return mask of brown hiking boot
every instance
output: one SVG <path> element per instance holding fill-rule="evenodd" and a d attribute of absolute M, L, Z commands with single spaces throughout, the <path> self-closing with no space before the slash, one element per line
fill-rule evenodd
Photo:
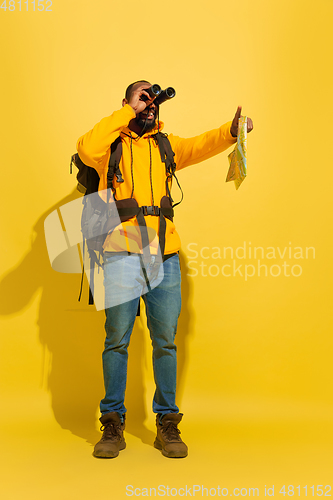
<path fill-rule="evenodd" d="M 123 435 L 123 432 L 125 428 L 125 414 L 124 417 L 124 422 L 122 423 L 118 413 L 116 412 L 112 412 L 103 415 L 100 419 L 100 422 L 103 424 L 100 429 L 103 433 L 101 440 L 95 445 L 93 455 L 99 458 L 113 458 L 118 456 L 120 450 L 125 449 L 126 445 Z"/>
<path fill-rule="evenodd" d="M 188 456 L 188 449 L 186 445 L 180 437 L 180 431 L 177 427 L 182 418 L 183 414 L 179 413 L 171 413 L 165 415 L 162 419 L 162 425 L 159 421 L 159 415 L 156 416 L 157 436 L 154 443 L 154 447 L 162 451 L 163 455 L 170 458 L 182 458 Z"/>

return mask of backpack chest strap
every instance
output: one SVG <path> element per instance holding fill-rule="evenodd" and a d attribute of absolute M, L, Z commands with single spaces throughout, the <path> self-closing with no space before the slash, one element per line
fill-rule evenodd
<path fill-rule="evenodd" d="M 154 216 L 158 216 L 162 215 L 171 218 L 174 216 L 174 212 L 173 208 L 161 207 L 152 205 L 150 206 L 143 206 L 139 207 L 142 211 L 144 216 L 150 215 Z M 122 208 L 118 208 L 118 213 L 120 218 L 125 217 L 132 217 L 136 216 L 138 212 L 138 208 L 132 207 L 124 207 Z"/>

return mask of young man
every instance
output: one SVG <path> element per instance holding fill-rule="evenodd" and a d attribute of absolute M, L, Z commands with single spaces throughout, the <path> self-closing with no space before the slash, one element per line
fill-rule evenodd
<path fill-rule="evenodd" d="M 132 217 L 117 226 L 107 237 L 104 244 L 104 277 L 106 308 L 106 338 L 103 356 L 103 373 L 106 393 L 100 404 L 103 438 L 95 445 L 94 456 L 111 458 L 117 456 L 126 445 L 123 435 L 126 409 L 124 404 L 127 370 L 127 351 L 141 295 L 145 303 L 149 329 L 153 347 L 153 365 L 156 388 L 153 400 L 153 410 L 156 414 L 157 436 L 153 445 L 168 457 L 186 457 L 188 452 L 187 445 L 181 440 L 178 425 L 183 417 L 175 403 L 177 362 L 176 349 L 174 342 L 181 305 L 179 256 L 180 240 L 171 216 L 160 210 L 160 206 L 168 206 L 168 193 L 172 180 L 166 180 L 166 171 L 157 142 L 152 136 L 163 129 L 163 122 L 157 123 L 158 106 L 147 91 L 152 85 L 144 80 L 133 83 L 128 87 L 120 109 L 102 120 L 77 141 L 77 150 L 82 161 L 97 170 L 100 178 L 99 191 L 104 200 L 107 186 L 107 175 L 110 156 L 110 145 L 120 136 L 122 144 L 120 168 L 124 182 L 113 181 L 115 200 L 128 200 L 136 206 L 142 207 L 149 237 L 150 260 L 143 272 L 142 259 L 143 247 L 141 235 L 136 217 Z M 239 106 L 234 119 L 219 128 L 188 139 L 167 135 L 173 151 L 177 170 L 200 162 L 226 150 L 236 142 L 238 125 L 241 110 Z M 159 262 L 159 242 L 165 238 L 162 269 Z M 156 286 L 147 288 L 147 278 L 151 282 L 155 280 Z M 248 118 L 248 132 L 253 129 L 252 121 Z M 127 299 L 120 299 L 124 290 Z M 165 235 L 162 239 L 161 226 Z"/>

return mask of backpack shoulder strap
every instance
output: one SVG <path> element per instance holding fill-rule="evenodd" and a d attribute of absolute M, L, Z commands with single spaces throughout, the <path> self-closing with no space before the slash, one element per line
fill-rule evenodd
<path fill-rule="evenodd" d="M 174 207 L 181 203 L 183 199 L 183 192 L 175 173 L 176 169 L 176 164 L 174 160 L 175 154 L 172 149 L 171 144 L 166 134 L 158 132 L 153 135 L 158 145 L 162 161 L 165 165 L 166 169 L 166 191 L 172 203 L 173 203 L 169 187 L 169 180 L 172 180 L 172 177 L 174 177 L 181 192 L 181 200 L 175 204 L 171 205 Z"/>
<path fill-rule="evenodd" d="M 107 187 L 112 189 L 113 179 L 115 175 L 118 183 L 124 182 L 121 172 L 119 168 L 120 161 L 122 154 L 122 143 L 120 135 L 110 146 L 111 150 L 108 169 L 107 178 Z"/>
<path fill-rule="evenodd" d="M 166 134 L 159 132 L 153 135 L 153 136 L 156 141 L 158 145 L 161 157 L 162 162 L 165 163 L 167 172 L 174 172 L 176 168 L 176 163 L 175 165 L 174 158 L 175 154 L 172 149 L 170 142 Z"/>

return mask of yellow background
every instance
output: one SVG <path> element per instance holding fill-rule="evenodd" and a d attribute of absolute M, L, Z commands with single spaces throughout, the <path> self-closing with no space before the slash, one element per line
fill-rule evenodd
<path fill-rule="evenodd" d="M 1 497 L 8 499 L 126 498 L 126 484 L 140 488 L 164 485 L 174 489 L 197 484 L 210 488 L 260 488 L 260 496 L 274 484 L 276 498 L 282 486 L 305 487 L 332 484 L 332 258 L 331 172 L 332 158 L 332 0 L 267 2 L 263 0 L 150 2 L 102 0 L 53 0 L 52 12 L 24 11 L 1 10 L 1 214 L 1 433 Z M 77 196 L 74 175 L 70 176 L 68 164 L 78 137 L 120 106 L 126 85 L 141 78 L 177 89 L 177 97 L 160 108 L 165 130 L 187 138 L 231 120 L 239 104 L 254 121 L 254 130 L 248 137 L 248 176 L 238 190 L 225 181 L 229 151 L 178 174 L 185 194 L 185 200 L 176 210 L 176 225 L 182 239 L 183 307 L 177 338 L 179 353 L 179 380 L 178 403 L 183 414 L 182 435 L 190 450 L 185 460 L 168 460 L 152 447 L 155 431 L 151 403 L 154 389 L 149 338 L 142 315 L 136 325 L 131 342 L 126 403 L 128 410 L 127 447 L 116 460 L 94 460 L 91 447 L 99 438 L 98 405 L 103 393 L 101 361 L 104 314 L 87 307 L 87 286 L 81 303 L 77 302 L 80 276 L 56 273 L 49 266 L 43 231 L 44 219 L 51 211 Z M 315 258 L 286 260 L 303 268 L 300 277 L 187 276 L 188 244 L 211 247 L 241 247 L 245 242 L 253 247 L 315 247 Z M 266 265 L 281 265 L 284 259 L 265 260 Z M 223 265 L 210 257 L 204 263 Z M 248 257 L 237 264 L 254 264 Z"/>

